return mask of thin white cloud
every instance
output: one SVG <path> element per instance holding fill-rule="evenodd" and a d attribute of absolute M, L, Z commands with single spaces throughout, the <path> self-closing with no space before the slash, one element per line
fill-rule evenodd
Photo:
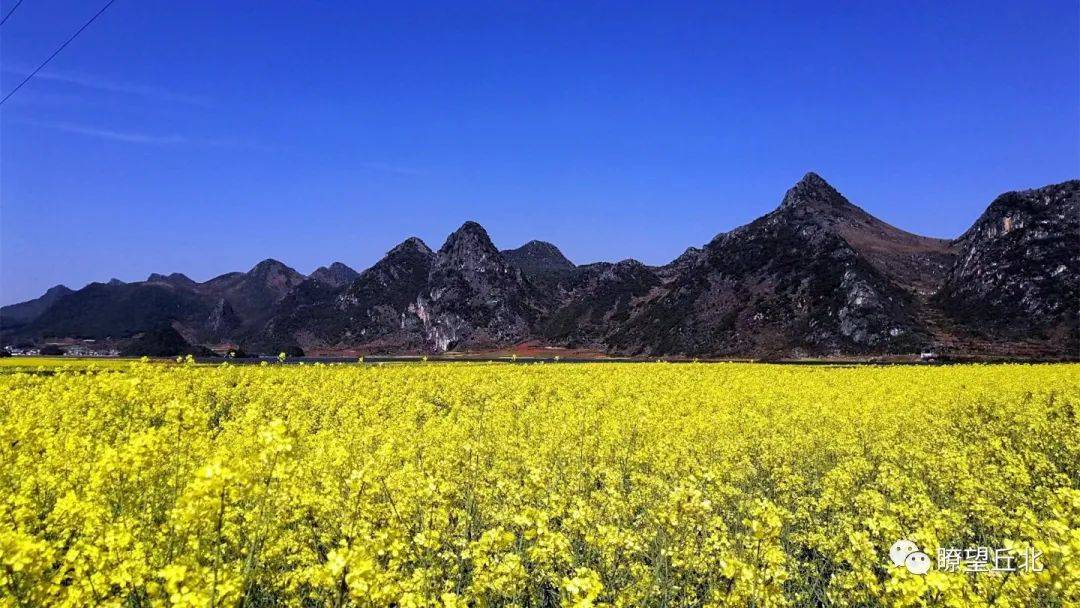
<path fill-rule="evenodd" d="M 58 131 L 125 143 L 151 145 L 182 145 L 186 144 L 220 148 L 239 148 L 259 150 L 271 150 L 272 148 L 252 143 L 242 141 L 232 137 L 209 138 L 172 134 L 165 135 L 131 131 L 122 131 L 94 126 L 67 122 L 45 121 L 26 119 L 18 119 L 13 122 Z"/>
<path fill-rule="evenodd" d="M 71 123 L 28 120 L 21 120 L 17 122 L 50 129 L 127 143 L 164 145 L 189 143 L 190 139 L 180 135 L 159 135 L 135 132 L 119 131 Z"/>
<path fill-rule="evenodd" d="M 73 85 L 100 91 L 140 97 L 157 100 L 205 107 L 211 105 L 210 100 L 203 97 L 179 93 L 159 87 L 135 83 L 112 81 L 84 74 L 46 70 L 35 75 L 34 79 Z M 22 69 L 6 68 L 2 71 L 22 76 L 28 75 L 31 71 Z"/>

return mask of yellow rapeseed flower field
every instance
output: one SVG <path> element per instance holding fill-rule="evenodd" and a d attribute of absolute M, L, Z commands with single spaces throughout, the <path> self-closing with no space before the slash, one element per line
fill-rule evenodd
<path fill-rule="evenodd" d="M 111 369 L 79 368 L 0 374 L 0 606 L 827 606 L 1077 606 L 1080 601 L 1080 367 L 1073 365 L 830 368 L 732 364 L 596 364 L 178 365 L 137 362 Z M 939 548 L 991 547 L 1017 556 L 1037 554 L 1039 568 L 964 573 L 937 567 L 922 576 L 890 562 L 889 548 L 898 539 L 908 539 L 937 561 Z"/>

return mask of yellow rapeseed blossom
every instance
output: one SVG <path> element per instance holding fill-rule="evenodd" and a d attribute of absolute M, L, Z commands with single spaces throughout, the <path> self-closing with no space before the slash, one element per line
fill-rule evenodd
<path fill-rule="evenodd" d="M 511 365 L 432 362 L 378 365 L 201 365 L 186 361 L 14 371 L 0 376 L 0 606 L 344 606 L 453 607 L 464 606 L 1080 606 L 1080 366 L 1064 364 L 933 367 L 808 367 L 694 363 Z M 910 540 L 936 561 L 939 548 L 997 547 L 1013 559 L 1038 557 L 1039 569 L 974 572 L 937 567 L 922 575 L 890 562 L 890 546 L 899 539 Z"/>

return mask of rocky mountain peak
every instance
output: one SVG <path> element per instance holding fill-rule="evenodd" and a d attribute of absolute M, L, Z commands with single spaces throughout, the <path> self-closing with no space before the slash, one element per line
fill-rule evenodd
<path fill-rule="evenodd" d="M 405 253 L 418 253 L 424 255 L 433 255 L 432 251 L 419 237 L 410 237 L 390 250 L 387 254 L 389 256 Z"/>
<path fill-rule="evenodd" d="M 263 274 L 274 271 L 293 270 L 281 262 L 272 258 L 267 258 L 256 264 L 249 272 L 249 274 Z"/>
<path fill-rule="evenodd" d="M 347 284 L 359 277 L 359 273 L 344 263 L 338 262 L 334 262 L 328 267 L 319 267 L 308 277 L 328 287 L 339 287 Z"/>
<path fill-rule="evenodd" d="M 412 310 L 422 325 L 425 341 L 440 352 L 465 345 L 473 347 L 516 342 L 526 337 L 539 311 L 534 301 L 534 288 L 525 278 L 521 270 L 511 266 L 494 245 L 482 226 L 470 220 L 449 236 L 436 257 L 424 289 Z"/>
<path fill-rule="evenodd" d="M 34 320 L 57 301 L 65 296 L 75 292 L 63 285 L 57 285 L 47 290 L 42 296 L 32 300 L 6 306 L 0 308 L 0 330 L 21 325 Z"/>
<path fill-rule="evenodd" d="M 248 276 L 256 279 L 277 291 L 284 292 L 302 282 L 306 278 L 302 274 L 281 262 L 274 259 L 269 258 L 258 263 L 248 272 Z"/>
<path fill-rule="evenodd" d="M 631 258 L 626 259 L 616 262 L 613 267 L 622 270 L 633 270 L 646 267 L 647 266 L 638 260 Z"/>
<path fill-rule="evenodd" d="M 180 287 L 194 287 L 197 283 L 182 273 L 175 272 L 168 275 L 164 275 L 159 273 L 152 273 L 147 277 L 146 282 L 151 283 L 164 283 Z"/>
<path fill-rule="evenodd" d="M 1072 180 L 1042 188 L 1004 193 L 996 198 L 968 231 L 956 240 L 966 242 L 978 237 L 993 238 L 1007 235 L 1012 231 L 1026 228 L 1038 230 L 1039 224 L 1043 224 L 1044 228 L 1053 222 L 1068 226 L 1077 223 L 1080 203 L 1080 180 Z"/>
<path fill-rule="evenodd" d="M 823 178 L 818 174 L 812 171 L 807 171 L 797 184 L 812 188 L 825 189 L 832 189 L 832 186 Z"/>
<path fill-rule="evenodd" d="M 674 277 L 688 270 L 703 257 L 704 252 L 701 248 L 690 246 L 676 258 L 667 264 L 657 269 L 660 276 L 666 279 Z"/>
<path fill-rule="evenodd" d="M 644 276 L 656 276 L 655 272 L 650 267 L 639 261 L 631 258 L 628 258 L 606 266 L 603 271 L 599 274 L 598 280 L 603 281 L 612 281 L 623 282 L 629 280 L 638 280 Z"/>
<path fill-rule="evenodd" d="M 780 205 L 780 209 L 830 209 L 843 208 L 851 205 L 846 198 L 816 173 L 808 172 L 803 178 L 787 191 Z"/>
<path fill-rule="evenodd" d="M 1080 181 L 1074 180 L 1038 189 L 1005 193 L 995 199 L 973 226 L 954 242 L 956 262 L 938 296 L 948 312 L 958 321 L 986 332 L 1009 336 L 1030 335 L 1034 329 L 1063 344 L 1071 344 L 1075 348 L 1080 340 L 1080 318 L 1076 305 L 1080 298 L 1080 249 L 1077 245 L 1080 232 Z"/>
<path fill-rule="evenodd" d="M 669 268 L 685 268 L 690 266 L 700 258 L 703 254 L 703 250 L 700 248 L 691 246 L 684 250 L 684 252 L 664 267 Z"/>
<path fill-rule="evenodd" d="M 536 240 L 532 240 L 515 249 L 501 251 L 504 258 L 513 265 L 527 272 L 538 271 L 557 271 L 574 269 L 575 265 L 563 255 L 561 251 L 554 245 L 548 242 Z"/>
<path fill-rule="evenodd" d="M 478 223 L 471 221 L 467 221 L 457 230 L 449 236 L 439 251 L 439 257 L 449 260 L 470 260 L 477 261 L 487 259 L 499 259 L 499 253 L 492 242 L 486 230 Z"/>

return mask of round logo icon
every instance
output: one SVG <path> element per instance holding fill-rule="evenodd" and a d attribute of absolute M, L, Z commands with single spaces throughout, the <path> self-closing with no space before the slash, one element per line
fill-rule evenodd
<path fill-rule="evenodd" d="M 891 560 L 895 566 L 905 566 L 907 557 L 911 554 L 919 551 L 918 547 L 913 541 L 902 539 L 895 542 L 890 549 L 889 555 Z"/>
<path fill-rule="evenodd" d="M 931 564 L 930 558 L 927 554 L 920 551 L 916 551 L 906 556 L 905 564 L 908 570 L 913 574 L 920 575 L 924 575 L 930 570 Z"/>

